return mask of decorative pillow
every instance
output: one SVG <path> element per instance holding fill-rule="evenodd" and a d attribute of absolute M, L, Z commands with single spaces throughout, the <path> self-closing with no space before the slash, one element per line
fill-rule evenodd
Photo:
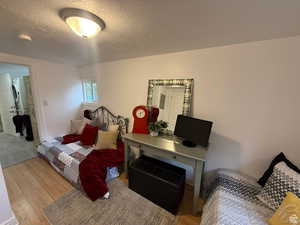
<path fill-rule="evenodd" d="M 285 225 L 283 224 L 290 225 L 295 225 L 300 224 L 300 199 L 294 194 L 290 192 L 289 191 L 283 201 L 270 220 L 268 221 L 270 225 Z"/>
<path fill-rule="evenodd" d="M 279 207 L 287 192 L 291 192 L 298 196 L 299 198 L 300 194 L 300 174 L 291 169 L 287 166 L 285 162 L 279 162 L 274 168 L 274 170 L 271 176 L 268 180 L 265 186 L 257 196 L 257 197 L 269 207 L 275 210 Z"/>
<path fill-rule="evenodd" d="M 109 125 L 107 129 L 109 131 L 119 131 L 119 125 Z"/>
<path fill-rule="evenodd" d="M 78 134 L 79 129 L 81 128 L 83 120 L 71 120 L 71 134 Z"/>
<path fill-rule="evenodd" d="M 262 186 L 264 186 L 269 178 L 273 172 L 273 168 L 280 162 L 284 161 L 288 167 L 289 167 L 299 173 L 300 173 L 300 169 L 291 162 L 285 157 L 284 153 L 281 152 L 281 153 L 276 156 L 272 161 L 269 167 L 265 172 L 262 177 L 258 180 L 258 183 Z"/>
<path fill-rule="evenodd" d="M 104 149 L 117 149 L 117 145 L 118 131 L 103 131 L 99 130 L 98 133 L 98 140 L 95 149 L 99 150 Z"/>
<path fill-rule="evenodd" d="M 87 123 L 88 124 L 90 125 L 93 121 L 86 118 L 85 117 L 82 121 L 81 127 L 79 129 L 77 134 L 81 135 Z"/>
<path fill-rule="evenodd" d="M 90 146 L 95 144 L 96 136 L 97 138 L 98 128 L 93 126 L 92 126 L 88 124 L 86 124 L 84 129 L 81 135 L 80 136 L 80 140 L 82 145 L 85 145 Z"/>

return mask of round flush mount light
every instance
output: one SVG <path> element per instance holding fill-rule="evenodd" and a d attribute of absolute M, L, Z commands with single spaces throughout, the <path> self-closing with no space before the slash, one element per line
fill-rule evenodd
<path fill-rule="evenodd" d="M 19 34 L 18 37 L 20 39 L 28 41 L 32 41 L 32 40 L 31 36 L 30 36 L 26 34 Z"/>
<path fill-rule="evenodd" d="M 81 37 L 87 39 L 93 37 L 99 33 L 99 32 L 105 28 L 105 24 L 103 20 L 94 14 L 85 10 L 73 8 L 65 8 L 61 10 L 60 10 L 59 14 L 60 16 L 67 24 L 72 30 L 74 32 Z"/>

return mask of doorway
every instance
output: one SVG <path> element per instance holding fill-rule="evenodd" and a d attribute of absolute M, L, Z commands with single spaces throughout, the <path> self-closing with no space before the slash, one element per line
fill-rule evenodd
<path fill-rule="evenodd" d="M 30 67 L 22 65 L 4 63 L 0 63 L 0 163 L 3 168 L 19 163 L 37 156 L 37 152 L 35 146 L 39 140 L 32 93 L 30 75 Z"/>

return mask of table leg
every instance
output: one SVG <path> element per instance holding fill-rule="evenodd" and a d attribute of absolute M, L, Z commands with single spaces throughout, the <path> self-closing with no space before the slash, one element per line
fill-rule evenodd
<path fill-rule="evenodd" d="M 124 164 L 125 176 L 128 177 L 128 166 L 129 152 L 129 145 L 127 141 L 125 141 L 125 150 L 124 148 L 125 152 L 125 159 Z"/>
<path fill-rule="evenodd" d="M 198 207 L 198 203 L 200 191 L 201 183 L 202 174 L 204 166 L 204 162 L 200 161 L 196 161 L 194 169 L 194 186 L 193 203 L 193 215 L 196 215 L 197 213 Z"/>

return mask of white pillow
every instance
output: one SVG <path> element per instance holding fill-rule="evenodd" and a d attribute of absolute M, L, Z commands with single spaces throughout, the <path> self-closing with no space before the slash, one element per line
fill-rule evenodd
<path fill-rule="evenodd" d="M 71 120 L 71 134 L 78 134 L 79 129 L 81 128 L 83 120 L 79 119 L 81 120 Z"/>

